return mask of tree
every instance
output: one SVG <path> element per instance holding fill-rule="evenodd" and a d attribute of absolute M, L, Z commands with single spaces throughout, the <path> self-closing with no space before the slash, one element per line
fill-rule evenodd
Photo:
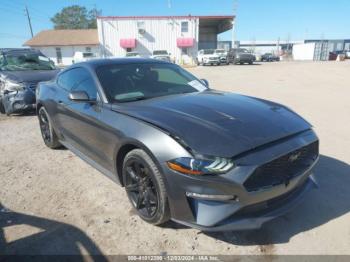
<path fill-rule="evenodd" d="M 95 8 L 88 11 L 85 7 L 77 5 L 71 5 L 73 6 L 66 7 L 61 10 L 61 12 L 54 14 L 56 15 L 50 19 L 54 24 L 54 29 L 82 29 L 97 28 L 96 17 L 102 13 Z"/>

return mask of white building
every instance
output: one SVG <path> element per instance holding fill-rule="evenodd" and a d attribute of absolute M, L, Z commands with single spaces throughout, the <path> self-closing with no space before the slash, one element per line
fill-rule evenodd
<path fill-rule="evenodd" d="M 235 44 L 241 48 L 245 48 L 250 51 L 256 54 L 260 54 L 261 55 L 267 53 L 272 53 L 276 55 L 280 55 L 282 53 L 287 52 L 291 52 L 293 45 L 302 43 L 305 41 L 291 41 L 279 40 L 281 41 L 276 40 L 278 41 L 237 41 Z"/>
<path fill-rule="evenodd" d="M 184 57 L 196 57 L 198 50 L 208 48 L 217 48 L 217 35 L 232 28 L 233 16 L 133 16 L 126 17 L 116 16 L 114 17 L 98 17 L 97 21 L 98 29 L 98 37 L 100 42 L 102 55 L 105 57 L 123 57 L 128 52 L 132 51 L 137 52 L 142 56 L 147 57 L 151 55 L 154 50 L 167 50 L 176 62 L 181 63 Z"/>
<path fill-rule="evenodd" d="M 31 39 L 24 43 L 24 46 L 28 46 L 39 50 L 45 55 L 55 62 L 56 65 L 70 65 L 75 62 L 74 57 L 78 52 L 82 53 L 92 53 L 96 55 L 96 56 L 100 56 L 100 50 L 99 45 L 98 34 L 96 29 L 80 29 L 78 30 L 48 30 L 42 31 L 36 35 Z"/>

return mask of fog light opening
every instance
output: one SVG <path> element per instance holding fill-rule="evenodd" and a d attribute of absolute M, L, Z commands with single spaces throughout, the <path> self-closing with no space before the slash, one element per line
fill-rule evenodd
<path fill-rule="evenodd" d="M 192 192 L 186 192 L 186 196 L 188 197 L 205 200 L 209 200 L 226 201 L 237 201 L 238 203 L 239 199 L 238 196 L 234 195 L 216 195 L 204 194 L 200 194 Z"/>

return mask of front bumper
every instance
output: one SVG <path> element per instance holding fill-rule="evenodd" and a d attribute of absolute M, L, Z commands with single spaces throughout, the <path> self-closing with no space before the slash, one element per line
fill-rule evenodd
<path fill-rule="evenodd" d="M 253 174 L 256 168 L 278 157 L 282 156 L 299 148 L 317 141 L 316 135 L 310 130 L 287 140 L 244 156 L 235 160 L 238 166 L 226 174 L 209 176 L 193 176 L 177 173 L 169 169 L 166 165 L 162 165 L 163 171 L 165 175 L 169 202 L 172 218 L 176 222 L 205 231 L 240 230 L 244 230 L 260 228 L 262 224 L 270 220 L 283 214 L 297 205 L 306 193 L 315 186 L 315 181 L 311 174 L 312 168 L 317 161 L 304 170 L 299 174 L 291 179 L 288 184 L 282 184 L 273 186 L 255 191 L 247 191 L 243 183 Z M 215 199 L 211 200 L 195 197 L 200 195 L 225 196 L 233 196 L 230 200 Z M 192 197 L 189 193 L 196 193 Z"/>
<path fill-rule="evenodd" d="M 220 64 L 220 59 L 218 58 L 216 59 L 204 59 L 203 63 L 206 64 Z"/>
<path fill-rule="evenodd" d="M 272 199 L 270 203 L 270 201 L 265 201 L 255 206 L 247 207 L 248 210 L 256 208 L 258 211 L 247 212 L 247 214 L 243 214 L 246 212 L 239 212 L 231 216 L 214 226 L 209 227 L 191 223 L 185 221 L 181 221 L 174 219 L 173 220 L 178 223 L 204 231 L 210 232 L 221 231 L 236 231 L 249 230 L 261 228 L 261 226 L 265 223 L 286 213 L 296 207 L 302 200 L 308 191 L 312 189 L 317 188 L 317 184 L 312 174 L 309 178 L 300 185 L 299 185 L 291 192 L 281 196 L 281 200 L 277 199 Z M 211 207 L 212 203 L 203 201 L 200 205 L 207 205 L 207 207 Z M 223 204 L 222 209 L 227 208 Z M 260 211 L 258 206 L 262 206 Z M 277 201 L 274 203 L 272 202 Z"/>
<path fill-rule="evenodd" d="M 19 91 L 15 91 L 3 94 L 1 98 L 3 104 L 5 109 L 6 114 L 18 113 L 30 110 L 35 109 L 36 99 L 36 97 L 34 91 L 29 88 L 25 88 L 24 90 Z"/>
<path fill-rule="evenodd" d="M 254 57 L 250 57 L 250 56 L 245 57 L 239 56 L 241 57 L 236 57 L 235 60 L 235 62 L 240 63 L 251 63 L 255 61 Z"/>

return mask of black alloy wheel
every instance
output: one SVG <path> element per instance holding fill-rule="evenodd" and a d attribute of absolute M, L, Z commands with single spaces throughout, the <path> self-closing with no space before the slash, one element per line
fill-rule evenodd
<path fill-rule="evenodd" d="M 39 110 L 38 115 L 40 128 L 43 140 L 46 145 L 50 148 L 54 149 L 62 146 L 61 145 L 58 141 L 58 138 L 51 125 L 50 119 L 47 112 L 43 106 Z"/>
<path fill-rule="evenodd" d="M 156 188 L 149 174 L 150 170 L 135 158 L 127 163 L 126 168 L 126 182 L 125 188 L 132 203 L 135 209 L 139 212 L 142 217 L 148 218 L 152 218 L 155 214 L 159 205 L 158 197 L 158 193 Z"/>
<path fill-rule="evenodd" d="M 50 143 L 52 139 L 52 138 L 50 130 L 50 124 L 47 116 L 44 110 L 40 110 L 39 113 L 39 118 L 40 128 L 42 136 L 43 139 L 45 143 Z"/>
<path fill-rule="evenodd" d="M 164 183 L 163 178 L 153 161 L 146 152 L 140 149 L 134 149 L 127 154 L 124 160 L 123 167 L 123 179 L 126 192 L 133 207 L 142 219 L 154 225 L 159 225 L 169 220 L 170 214 L 167 198 L 167 195 Z"/>

